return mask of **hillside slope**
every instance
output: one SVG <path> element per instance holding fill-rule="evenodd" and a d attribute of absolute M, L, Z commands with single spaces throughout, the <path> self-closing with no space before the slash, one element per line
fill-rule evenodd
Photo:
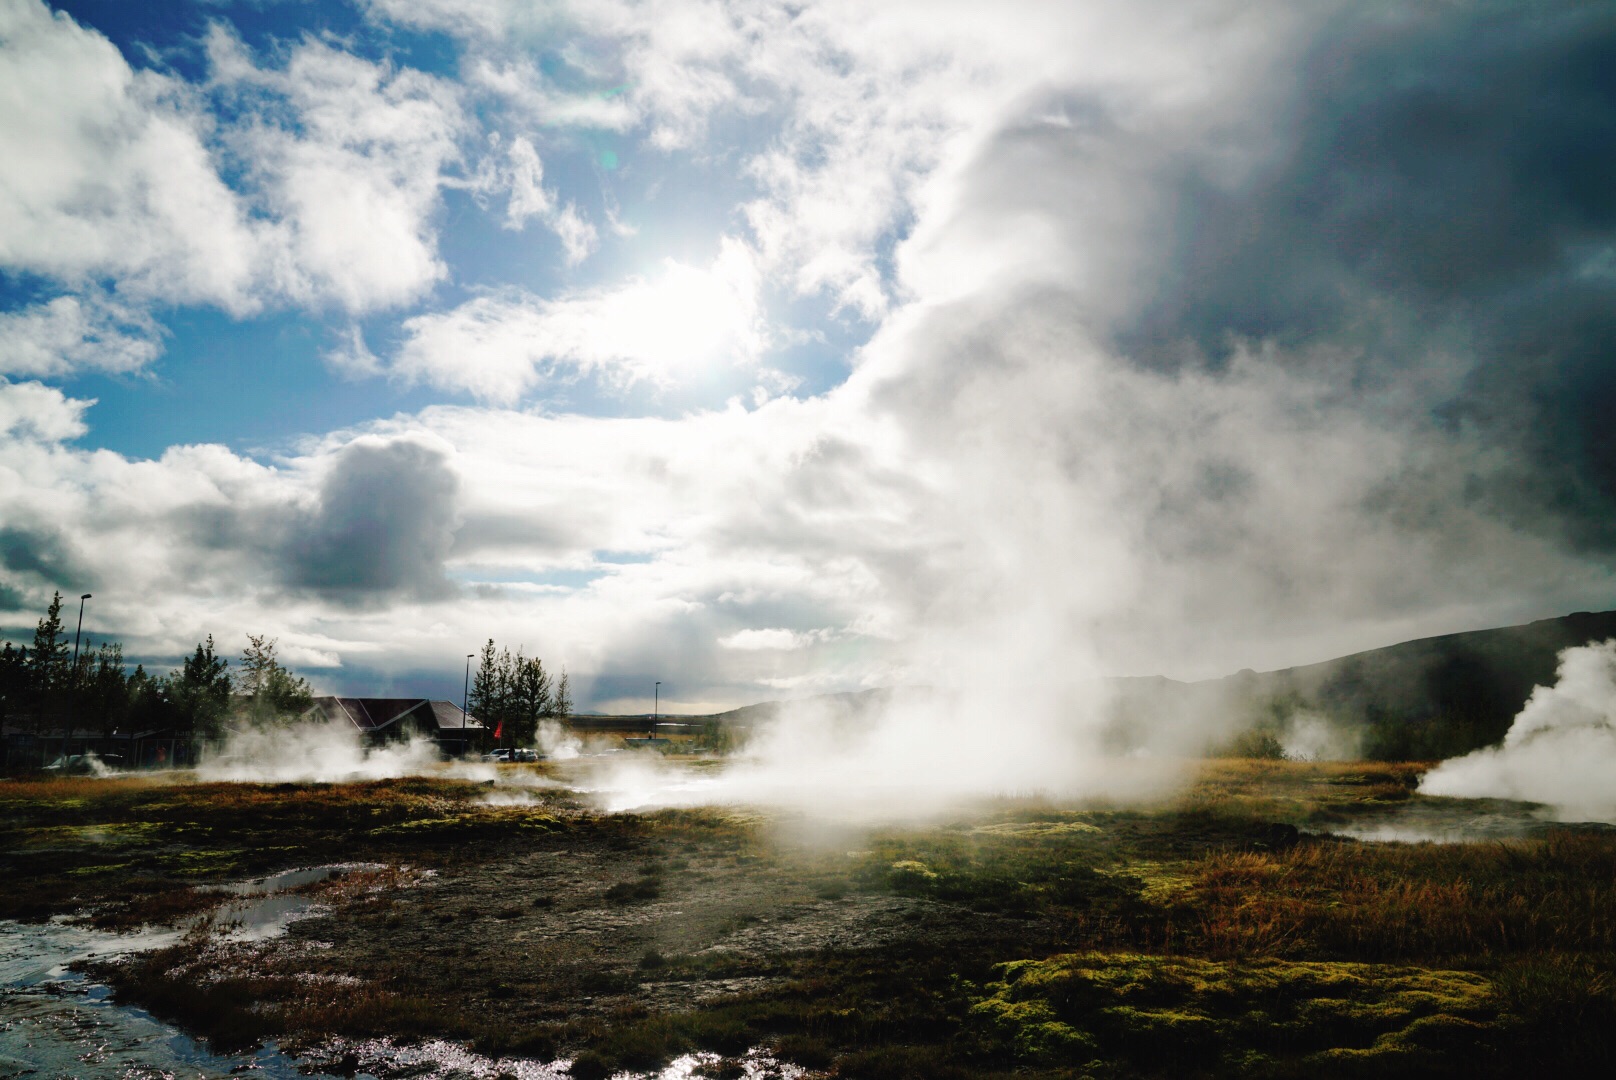
<path fill-rule="evenodd" d="M 1227 735 L 1253 730 L 1280 733 L 1300 714 L 1315 716 L 1358 738 L 1363 755 L 1385 759 L 1429 759 L 1454 755 L 1500 741 L 1535 686 L 1554 684 L 1558 654 L 1565 648 L 1616 637 L 1616 611 L 1585 612 L 1513 626 L 1415 640 L 1309 665 L 1263 673 L 1245 671 L 1220 679 L 1188 683 L 1159 678 L 1118 679 L 1113 731 L 1123 743 L 1162 723 Z"/>
<path fill-rule="evenodd" d="M 1386 760 L 1429 760 L 1453 756 L 1500 741 L 1535 686 L 1555 683 L 1558 654 L 1566 648 L 1616 638 L 1616 611 L 1583 612 L 1521 625 L 1419 639 L 1303 666 L 1261 673 L 1247 670 L 1219 679 L 1185 682 L 1159 677 L 1110 678 L 1107 741 L 1119 753 L 1144 748 L 1177 755 L 1283 744 L 1304 724 L 1328 728 L 1348 753 Z M 800 702 L 764 702 L 701 718 L 740 734 L 779 719 L 788 705 L 809 707 L 838 725 L 868 723 L 895 691 L 883 689 L 821 696 Z"/>

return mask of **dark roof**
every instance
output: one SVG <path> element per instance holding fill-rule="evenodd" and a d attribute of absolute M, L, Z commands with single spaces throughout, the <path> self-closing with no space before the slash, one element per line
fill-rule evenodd
<path fill-rule="evenodd" d="M 368 698 L 327 696 L 315 698 L 310 711 L 317 710 L 330 719 L 346 719 L 362 732 L 377 732 L 410 717 L 424 728 L 443 733 L 465 731 L 480 732 L 484 726 L 474 717 L 466 714 L 453 702 L 414 698 Z"/>

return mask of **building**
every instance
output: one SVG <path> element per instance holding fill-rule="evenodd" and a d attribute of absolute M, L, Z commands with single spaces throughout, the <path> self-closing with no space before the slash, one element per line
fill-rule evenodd
<path fill-rule="evenodd" d="M 444 753 L 455 757 L 481 748 L 489 742 L 487 729 L 453 702 L 414 698 L 364 698 L 327 696 L 315 698 L 304 718 L 318 721 L 351 723 L 368 744 L 374 745 L 424 736 L 435 742 Z"/>
<path fill-rule="evenodd" d="M 64 756 L 93 753 L 110 765 L 120 768 L 143 767 L 165 767 L 194 764 L 196 755 L 192 739 L 187 734 L 171 729 L 158 729 L 104 732 L 98 728 L 76 727 L 66 730 L 60 726 L 44 728 L 30 717 L 14 717 L 0 724 L 0 767 L 9 770 L 36 769 Z"/>

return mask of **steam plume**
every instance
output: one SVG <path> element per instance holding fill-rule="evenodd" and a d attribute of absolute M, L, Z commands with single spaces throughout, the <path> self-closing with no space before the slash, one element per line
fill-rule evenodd
<path fill-rule="evenodd" d="M 351 725 L 335 722 L 256 727 L 232 733 L 224 743 L 208 750 L 198 764 L 197 773 L 202 780 L 260 782 L 340 782 L 448 772 L 471 779 L 492 779 L 495 771 L 490 766 L 459 764 L 447 768 L 440 762 L 438 748 L 428 739 L 419 736 L 407 742 L 367 749 Z"/>
<path fill-rule="evenodd" d="M 1616 823 L 1616 653 L 1616 640 L 1565 649 L 1560 655 L 1558 682 L 1552 687 L 1537 687 L 1516 717 L 1501 746 L 1485 748 L 1443 763 L 1426 776 L 1420 791 L 1435 795 L 1506 798 L 1536 802 L 1550 807 L 1558 821 L 1591 820 Z"/>

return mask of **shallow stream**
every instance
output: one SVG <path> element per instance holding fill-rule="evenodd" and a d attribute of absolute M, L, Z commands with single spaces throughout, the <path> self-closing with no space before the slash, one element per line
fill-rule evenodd
<path fill-rule="evenodd" d="M 39 925 L 0 921 L 0 1080 L 224 1080 L 243 1076 L 264 1080 L 335 1080 L 342 1074 L 358 1080 L 389 1080 L 406 1077 L 423 1080 L 566 1080 L 569 1061 L 542 1062 L 484 1057 L 452 1043 L 435 1040 L 408 1046 L 386 1040 L 336 1040 L 304 1058 L 283 1053 L 271 1043 L 249 1054 L 220 1055 L 142 1009 L 112 1001 L 110 989 L 70 969 L 77 961 L 106 960 L 173 945 L 190 933 L 205 932 L 230 941 L 264 941 L 284 933 L 290 922 L 324 910 L 318 899 L 294 891 L 354 868 L 345 866 L 303 869 L 221 887 L 234 897 L 180 927 L 117 935 L 57 919 Z M 740 1063 L 746 1080 L 770 1077 L 795 1080 L 803 1071 L 755 1050 Z M 642 1074 L 641 1080 L 689 1080 L 701 1065 L 718 1060 L 715 1054 L 684 1055 L 656 1074 Z"/>
<path fill-rule="evenodd" d="M 43 924 L 0 923 L 0 1080 L 27 1077 L 43 1080 L 195 1080 L 247 1076 L 276 1080 L 330 1076 L 308 1071 L 306 1064 L 269 1044 L 252 1054 L 220 1055 L 143 1010 L 111 1001 L 110 990 L 69 969 L 79 960 L 106 959 L 173 945 L 186 934 L 203 928 L 237 940 L 260 940 L 283 932 L 290 921 L 315 909 L 315 901 L 285 891 L 328 878 L 341 869 L 328 867 L 294 872 L 229 887 L 239 897 L 182 928 L 114 935 L 57 919 Z"/>

